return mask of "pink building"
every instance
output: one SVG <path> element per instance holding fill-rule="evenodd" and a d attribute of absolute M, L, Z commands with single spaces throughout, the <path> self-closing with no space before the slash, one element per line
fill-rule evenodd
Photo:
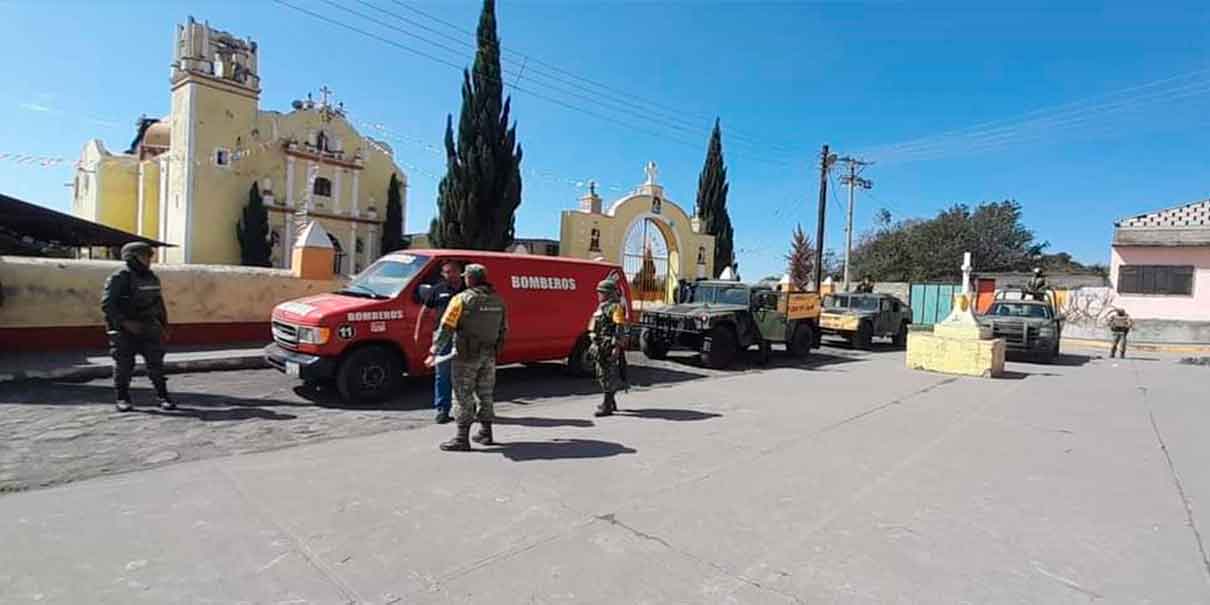
<path fill-rule="evenodd" d="M 1114 305 L 1125 309 L 1135 319 L 1138 340 L 1158 342 L 1210 343 L 1210 199 L 1119 220 L 1115 224 L 1110 276 L 1116 295 Z"/>

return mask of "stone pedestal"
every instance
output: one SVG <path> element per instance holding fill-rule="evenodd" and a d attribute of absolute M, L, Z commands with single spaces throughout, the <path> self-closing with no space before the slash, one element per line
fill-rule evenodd
<path fill-rule="evenodd" d="M 335 255 L 335 251 L 327 232 L 320 223 L 313 221 L 305 226 L 292 249 L 292 263 L 291 268 L 294 275 L 300 279 L 315 280 L 330 280 L 334 277 L 333 266 Z"/>
<path fill-rule="evenodd" d="M 1004 340 L 992 338 L 990 328 L 977 324 L 972 312 L 973 295 L 969 293 L 955 294 L 952 312 L 945 320 L 935 325 L 932 332 L 913 331 L 908 334 L 906 363 L 909 368 L 959 375 L 983 377 L 998 377 L 1004 373 L 1006 346 Z"/>

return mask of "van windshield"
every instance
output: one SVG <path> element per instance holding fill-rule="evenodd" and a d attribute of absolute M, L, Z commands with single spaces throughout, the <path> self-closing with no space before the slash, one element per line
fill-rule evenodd
<path fill-rule="evenodd" d="M 354 278 L 339 294 L 380 299 L 394 298 L 402 291 L 428 261 L 429 256 L 408 254 L 393 256 L 379 260 Z"/>

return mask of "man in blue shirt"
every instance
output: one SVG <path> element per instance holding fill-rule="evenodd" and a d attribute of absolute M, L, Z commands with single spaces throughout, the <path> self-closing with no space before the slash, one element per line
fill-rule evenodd
<path fill-rule="evenodd" d="M 465 289 L 461 275 L 462 268 L 458 262 L 450 261 L 443 265 L 441 271 L 442 280 L 434 285 L 429 296 L 424 302 L 425 310 L 416 323 L 415 339 L 419 340 L 419 331 L 424 315 L 435 314 L 434 335 L 440 326 L 440 319 L 444 316 L 447 307 L 454 296 Z M 452 402 L 452 360 L 447 360 L 435 366 L 434 406 L 437 411 L 435 422 L 439 424 L 445 424 L 453 421 L 450 413 Z M 445 355 L 450 352 L 452 344 L 447 344 L 437 355 Z"/>

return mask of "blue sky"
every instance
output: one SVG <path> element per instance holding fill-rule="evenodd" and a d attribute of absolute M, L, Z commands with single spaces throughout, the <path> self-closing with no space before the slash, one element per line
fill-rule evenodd
<path fill-rule="evenodd" d="M 512 99 L 526 171 L 518 235 L 557 238 L 559 211 L 574 206 L 582 191 L 575 183 L 595 178 L 607 200 L 642 182 L 644 163 L 655 160 L 668 197 L 691 210 L 713 115 L 721 116 L 731 185 L 729 202 L 745 277 L 777 273 L 795 221 L 814 234 L 819 145 L 880 160 L 864 172 L 876 185 L 858 197 L 856 229 L 866 230 L 877 208 L 887 207 L 898 217 L 928 215 L 952 203 L 1016 198 L 1039 238 L 1088 262 L 1105 262 L 1115 218 L 1210 196 L 1210 37 L 1210 9 L 1203 3 L 1092 3 L 1059 9 L 1023 2 L 1000 8 L 971 8 L 985 3 L 501 2 L 497 9 L 506 59 L 527 63 Z M 410 174 L 408 231 L 424 230 L 433 212 L 445 115 L 459 110 L 460 72 L 448 66 L 267 1 L 253 2 L 9 2 L 0 4 L 0 33 L 11 48 L 0 105 L 0 152 L 66 158 L 65 164 L 45 168 L 0 158 L 0 191 L 65 211 L 70 203 L 71 164 L 88 138 L 99 137 L 114 151 L 126 148 L 139 114 L 162 115 L 169 109 L 167 81 L 174 26 L 190 15 L 261 44 L 262 108 L 281 109 L 326 83 L 357 120 L 389 128 L 398 160 Z M 471 61 L 470 36 L 406 9 L 410 7 L 473 31 L 480 3 L 350 0 L 340 5 L 377 17 L 371 23 L 320 0 L 287 1 L 461 66 Z M 828 207 L 828 246 L 841 248 L 843 191 Z M 421 35 L 458 51 L 435 47 L 390 27 Z M 407 24 L 368 5 L 414 20 Z"/>

